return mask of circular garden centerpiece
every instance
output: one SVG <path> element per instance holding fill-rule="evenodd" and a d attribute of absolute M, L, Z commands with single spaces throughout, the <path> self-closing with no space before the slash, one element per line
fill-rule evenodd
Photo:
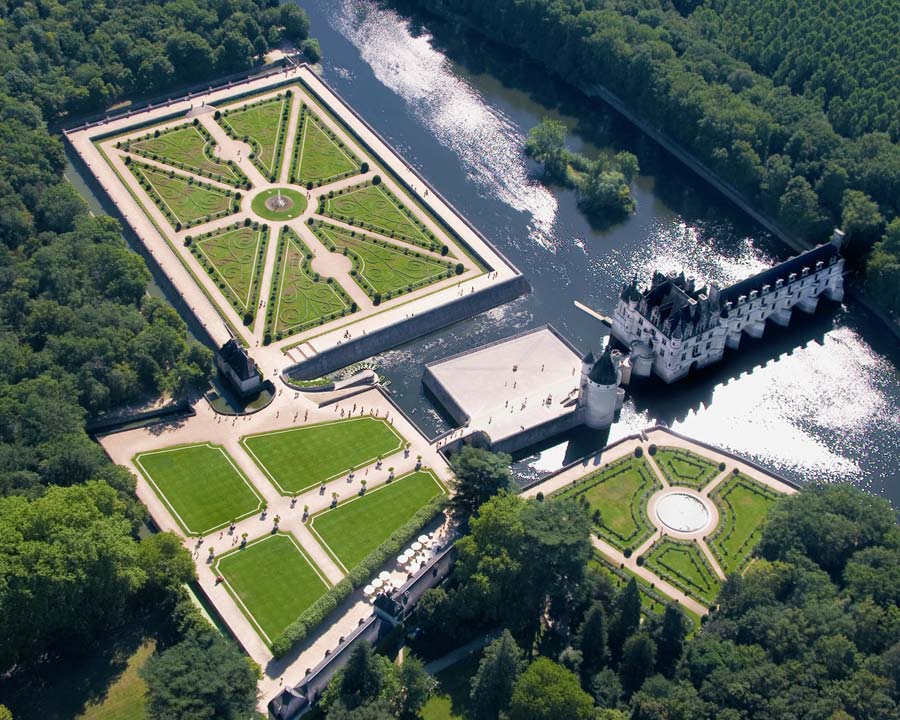
<path fill-rule="evenodd" d="M 710 521 L 709 512 L 701 500 L 689 494 L 682 492 L 675 492 L 664 496 L 659 500 L 656 506 L 656 513 L 659 519 L 666 527 L 679 532 L 689 533 L 699 531 L 706 527 Z"/>
<path fill-rule="evenodd" d="M 284 187 L 267 189 L 259 193 L 252 199 L 251 208 L 254 214 L 264 219 L 274 221 L 285 221 L 297 218 L 304 212 L 307 206 L 307 201 L 304 194 L 295 189 Z"/>

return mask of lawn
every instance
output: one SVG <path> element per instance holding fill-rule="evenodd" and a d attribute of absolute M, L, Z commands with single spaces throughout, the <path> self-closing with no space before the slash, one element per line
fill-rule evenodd
<path fill-rule="evenodd" d="M 577 485 L 565 489 L 562 494 L 571 497 L 583 497 L 588 503 L 593 513 L 599 511 L 600 522 L 594 525 L 598 535 L 623 550 L 636 548 L 655 531 L 646 514 L 646 505 L 650 495 L 661 487 L 653 472 L 643 459 L 630 456 L 617 461 L 579 481 Z"/>
<path fill-rule="evenodd" d="M 345 222 L 351 221 L 358 226 L 392 237 L 407 241 L 430 250 L 440 250 L 440 244 L 435 236 L 419 221 L 412 216 L 412 212 L 382 184 L 363 183 L 323 198 L 319 209 L 320 214 Z"/>
<path fill-rule="evenodd" d="M 422 720 L 462 720 L 469 717 L 470 705 L 471 679 L 477 672 L 483 653 L 478 651 L 466 657 L 435 675 L 439 684 L 437 693 L 431 697 L 419 714 Z"/>
<path fill-rule="evenodd" d="M 292 163 L 292 181 L 306 185 L 307 183 L 322 184 L 358 173 L 361 167 L 360 161 L 311 111 L 308 106 L 303 106 L 299 123 L 303 130 L 298 133 Z"/>
<path fill-rule="evenodd" d="M 328 583 L 304 553 L 295 539 L 290 534 L 278 533 L 252 542 L 245 547 L 220 556 L 215 563 L 216 572 L 226 579 L 226 588 L 264 639 L 269 644 L 304 611 L 329 589 Z"/>
<path fill-rule="evenodd" d="M 303 491 L 341 476 L 351 467 L 360 467 L 372 463 L 380 456 L 386 456 L 400 450 L 404 444 L 404 439 L 385 419 L 363 416 L 332 421 L 243 437 L 240 442 L 282 494 L 291 494 Z"/>
<path fill-rule="evenodd" d="M 409 249 L 404 249 L 392 244 L 327 224 L 319 224 L 314 228 L 318 236 L 324 236 L 326 245 L 351 256 L 354 268 L 353 279 L 371 298 L 377 295 L 389 296 L 411 291 L 446 278 L 452 271 L 453 263 L 437 259 Z"/>
<path fill-rule="evenodd" d="M 247 181 L 246 175 L 232 162 L 216 159 L 213 150 L 215 142 L 207 130 L 200 125 L 187 124 L 167 130 L 156 131 L 148 136 L 125 142 L 125 150 L 185 169 L 212 177 L 230 185 L 241 186 Z"/>
<path fill-rule="evenodd" d="M 271 312 L 269 326 L 277 339 L 349 313 L 355 310 L 355 305 L 343 289 L 335 280 L 322 278 L 312 270 L 310 263 L 311 252 L 294 231 L 285 226 L 282 231 L 276 278 L 273 284 L 273 296 L 269 306 Z"/>
<path fill-rule="evenodd" d="M 283 187 L 266 189 L 254 197 L 251 203 L 253 213 L 264 219 L 281 222 L 293 219 L 300 216 L 307 208 L 307 200 L 304 194 L 294 189 Z M 270 208 L 267 204 L 271 199 L 279 196 L 287 202 L 283 208 Z"/>
<path fill-rule="evenodd" d="M 699 490 L 705 487 L 721 472 L 717 463 L 694 453 L 680 448 L 670 447 L 660 447 L 653 458 L 660 469 L 670 484 L 674 486 L 682 486 Z"/>
<path fill-rule="evenodd" d="M 653 545 L 646 555 L 645 563 L 646 567 L 684 592 L 707 606 L 713 605 L 721 584 L 695 541 L 678 541 L 664 536 Z"/>
<path fill-rule="evenodd" d="M 186 533 L 190 535 L 204 535 L 228 525 L 230 521 L 251 515 L 261 508 L 263 501 L 251 484 L 222 447 L 208 443 L 204 443 L 142 453 L 135 456 L 134 463 Z"/>
<path fill-rule="evenodd" d="M 228 215 L 236 211 L 232 197 L 224 191 L 209 184 L 158 169 L 142 163 L 132 162 L 128 164 L 131 171 L 148 193 L 173 226 L 177 223 L 187 227 Z"/>
<path fill-rule="evenodd" d="M 312 518 L 309 527 L 345 570 L 351 569 L 382 543 L 396 530 L 410 520 L 413 515 L 433 498 L 446 491 L 431 470 L 419 470 L 340 504 L 336 508 L 323 511 Z"/>
<path fill-rule="evenodd" d="M 240 312 L 256 312 L 259 277 L 265 257 L 268 231 L 251 227 L 232 227 L 232 228 L 199 237 L 193 241 L 192 249 L 194 253 L 211 274 L 219 287 Z"/>
<path fill-rule="evenodd" d="M 711 497 L 718 507 L 720 516 L 718 526 L 708 544 L 726 575 L 740 571 L 749 559 L 758 539 L 762 525 L 768 512 L 779 498 L 778 493 L 742 474 L 732 476 L 716 488 Z"/>
<path fill-rule="evenodd" d="M 249 143 L 253 148 L 254 153 L 251 160 L 270 181 L 276 181 L 281 164 L 290 106 L 290 97 L 281 95 L 237 108 L 222 111 L 219 122 L 232 137 Z"/>
<path fill-rule="evenodd" d="M 154 652 L 156 645 L 155 639 L 147 639 L 126 661 L 126 666 L 123 672 L 107 690 L 104 698 L 86 705 L 84 713 L 77 716 L 75 720 L 146 720 L 146 684 L 140 676 L 140 671 Z"/>

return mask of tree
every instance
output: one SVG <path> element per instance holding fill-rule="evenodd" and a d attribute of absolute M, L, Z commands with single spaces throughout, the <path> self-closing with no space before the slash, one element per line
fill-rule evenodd
<path fill-rule="evenodd" d="M 856 190 L 846 190 L 843 195 L 842 202 L 842 228 L 845 232 L 848 251 L 856 255 L 860 255 L 869 250 L 876 240 L 880 239 L 884 226 L 884 219 L 879 211 L 878 206 L 866 193 Z"/>
<path fill-rule="evenodd" d="M 614 658 L 619 658 L 625 640 L 639 628 L 641 615 L 641 602 L 640 593 L 635 578 L 631 577 L 628 583 L 618 595 L 615 601 L 615 618 L 613 626 L 613 631 L 610 635 L 610 648 Z"/>
<path fill-rule="evenodd" d="M 400 711 L 399 715 L 401 719 L 407 719 L 418 718 L 421 710 L 435 690 L 436 682 L 432 676 L 427 673 L 421 660 L 413 656 L 407 656 L 400 667 L 398 680 L 402 689 L 400 701 Z"/>
<path fill-rule="evenodd" d="M 13 720 L 13 716 L 10 710 L 4 705 L 0 705 L 0 720 Z"/>
<path fill-rule="evenodd" d="M 588 720 L 594 718 L 594 709 L 591 697 L 581 689 L 577 676 L 556 663 L 542 657 L 535 660 L 522 674 L 516 683 L 512 694 L 508 716 L 509 720 Z"/>
<path fill-rule="evenodd" d="M 619 704 L 623 691 L 621 682 L 617 674 L 612 668 L 606 667 L 598 673 L 592 678 L 590 686 L 592 695 L 597 705 L 603 708 L 616 708 Z"/>
<path fill-rule="evenodd" d="M 606 664 L 608 657 L 608 650 L 607 646 L 608 632 L 606 612 L 601 602 L 595 602 L 590 607 L 578 632 L 578 646 L 582 654 L 582 677 L 584 681 L 594 677 Z"/>
<path fill-rule="evenodd" d="M 500 637 L 486 647 L 477 671 L 471 682 L 471 710 L 474 720 L 492 720 L 499 717 L 508 709 L 515 684 L 525 665 L 523 654 L 508 630 L 504 630 Z"/>
<path fill-rule="evenodd" d="M 565 146 L 566 128 L 564 124 L 551 118 L 545 117 L 540 123 L 529 131 L 525 147 L 526 154 L 544 165 L 545 172 L 552 177 L 562 181 L 565 177 L 566 165 Z"/>
<path fill-rule="evenodd" d="M 87 206 L 82 198 L 69 182 L 62 182 L 45 189 L 40 195 L 36 208 L 36 217 L 39 229 L 49 230 L 59 233 L 68 232 L 74 229 L 76 220 L 81 216 L 87 213 Z"/>
<path fill-rule="evenodd" d="M 190 632 L 182 641 L 150 659 L 141 672 L 147 684 L 147 715 L 150 720 L 245 720 L 254 710 L 256 702 L 258 670 L 240 651 L 235 644 L 210 629 L 202 633 Z"/>
<path fill-rule="evenodd" d="M 676 607 L 672 605 L 667 605 L 664 613 L 662 625 L 658 636 L 656 661 L 658 670 L 667 678 L 671 678 L 675 672 L 675 668 L 682 655 L 684 640 L 687 634 L 686 621 L 682 612 Z"/>
<path fill-rule="evenodd" d="M 467 446 L 452 458 L 451 463 L 455 472 L 454 488 L 455 492 L 450 501 L 450 510 L 458 521 L 465 522 L 476 513 L 481 505 L 500 491 L 511 487 L 512 479 L 509 467 L 512 460 L 509 455 L 492 452 Z"/>
<path fill-rule="evenodd" d="M 300 43 L 308 37 L 310 28 L 309 19 L 305 11 L 298 6 L 291 3 L 285 3 L 280 6 L 279 11 L 280 22 L 284 29 L 284 36 L 296 43 Z"/>
<path fill-rule="evenodd" d="M 162 532 L 145 537 L 138 546 L 138 555 L 140 567 L 147 573 L 146 590 L 154 600 L 167 597 L 173 599 L 182 585 L 196 579 L 195 567 L 189 551 L 183 545 L 180 537 L 172 532 Z"/>
<path fill-rule="evenodd" d="M 620 674 L 624 691 L 630 695 L 639 689 L 644 682 L 654 672 L 656 647 L 646 632 L 639 632 L 630 636 L 626 641 L 623 647 L 620 668 Z"/>
<path fill-rule="evenodd" d="M 399 688 L 394 667 L 386 657 L 375 654 L 370 643 L 360 642 L 352 650 L 346 665 L 331 681 L 321 702 L 326 709 L 339 700 L 347 709 L 352 710 L 376 700 L 396 700 L 399 695 Z"/>
<path fill-rule="evenodd" d="M 779 212 L 786 225 L 795 232 L 807 238 L 814 238 L 824 232 L 826 219 L 819 204 L 818 198 L 807 180 L 803 177 L 795 176 L 789 181 L 786 189 L 779 201 Z"/>

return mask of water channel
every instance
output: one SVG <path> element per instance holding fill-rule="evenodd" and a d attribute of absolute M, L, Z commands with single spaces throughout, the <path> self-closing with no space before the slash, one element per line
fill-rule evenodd
<path fill-rule="evenodd" d="M 558 87 L 540 70 L 513 59 L 475 37 L 460 38 L 433 18 L 408 18 L 389 6 L 369 0 L 302 1 L 323 50 L 322 76 L 525 273 L 534 290 L 529 296 L 382 355 L 377 360 L 395 398 L 426 432 L 436 432 L 448 426 L 421 389 L 421 371 L 426 362 L 536 326 L 551 322 L 582 349 L 602 347 L 604 327 L 573 306 L 576 299 L 603 312 L 611 311 L 623 282 L 635 275 L 646 279 L 655 267 L 723 284 L 739 279 L 791 254 L 778 241 L 604 107 Z M 876 320 L 852 304 L 822 307 L 813 317 L 796 318 L 788 331 L 771 330 L 711 372 L 672 387 L 650 382 L 634 389 L 609 437 L 579 432 L 517 458 L 516 471 L 523 479 L 549 471 L 604 443 L 656 422 L 745 455 L 795 481 L 846 479 L 900 504 L 900 392 L 897 369 L 900 353 Z M 628 149 L 638 155 L 643 170 L 636 187 L 637 212 L 625 220 L 603 228 L 592 227 L 578 209 L 573 191 L 543 187 L 521 149 L 527 131 L 546 114 L 562 120 L 570 129 L 571 147 L 590 154 Z"/>

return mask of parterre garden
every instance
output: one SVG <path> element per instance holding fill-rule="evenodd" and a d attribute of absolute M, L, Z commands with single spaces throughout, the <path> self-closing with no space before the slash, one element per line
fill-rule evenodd
<path fill-rule="evenodd" d="M 720 520 L 715 532 L 709 539 L 709 546 L 721 567 L 726 574 L 738 572 L 749 562 L 752 551 L 758 539 L 766 515 L 779 497 L 778 493 L 742 474 L 733 474 L 711 493 L 711 497 L 718 507 Z"/>
<path fill-rule="evenodd" d="M 663 537 L 654 544 L 647 553 L 644 562 L 646 566 L 690 596 L 707 606 L 713 604 L 720 588 L 720 583 L 696 542 L 676 540 L 668 537 Z"/>
<path fill-rule="evenodd" d="M 670 484 L 700 490 L 710 483 L 724 468 L 709 460 L 682 448 L 668 447 L 659 447 L 652 457 Z"/>
<path fill-rule="evenodd" d="M 375 156 L 368 156 L 345 123 L 301 84 L 193 111 L 195 116 L 181 122 L 168 121 L 137 133 L 121 135 L 110 144 L 128 169 L 113 168 L 125 182 L 138 184 L 146 194 L 131 189 L 137 202 L 153 202 L 168 221 L 156 225 L 241 340 L 249 342 L 238 329 L 243 322 L 263 344 L 279 341 L 467 272 L 467 260 L 435 215 L 409 193 Z M 274 231 L 290 227 L 291 239 L 280 242 L 270 284 L 260 287 L 267 261 L 265 235 L 222 230 L 220 219 L 241 212 L 238 221 L 258 230 L 260 222 L 275 223 Z M 316 256 L 330 250 L 348 256 L 353 267 L 340 265 L 331 278 L 320 278 L 313 269 Z M 269 304 L 262 333 L 255 321 L 261 292 Z M 178 240 L 173 234 L 196 227 L 199 235 Z M 272 197 L 279 195 L 290 202 L 273 204 Z M 186 255 L 182 246 L 187 246 L 196 263 Z M 284 176 L 289 184 L 275 187 Z"/>

